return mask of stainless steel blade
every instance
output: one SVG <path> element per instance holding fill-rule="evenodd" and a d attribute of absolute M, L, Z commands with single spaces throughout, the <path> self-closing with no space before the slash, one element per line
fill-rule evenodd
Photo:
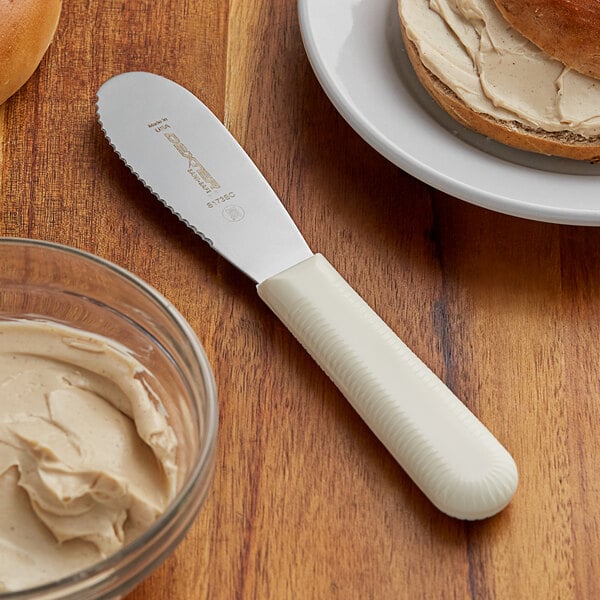
<path fill-rule="evenodd" d="M 313 255 L 298 229 L 270 186 L 239 144 L 209 109 L 188 90 L 161 76 L 144 72 L 132 72 L 114 76 L 98 90 L 97 108 L 98 118 L 111 145 L 136 176 L 169 208 L 191 228 L 213 246 L 215 250 L 258 283 Z"/>

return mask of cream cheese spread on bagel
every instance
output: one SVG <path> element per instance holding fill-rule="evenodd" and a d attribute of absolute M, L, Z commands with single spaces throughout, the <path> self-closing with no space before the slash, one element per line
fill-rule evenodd
<path fill-rule="evenodd" d="M 503 122 L 517 122 L 530 129 L 553 133 L 566 131 L 588 139 L 600 135 L 600 81 L 573 70 L 548 55 L 516 31 L 503 17 L 492 0 L 399 0 L 399 11 L 405 37 L 416 47 L 421 64 L 445 85 L 469 108 Z"/>

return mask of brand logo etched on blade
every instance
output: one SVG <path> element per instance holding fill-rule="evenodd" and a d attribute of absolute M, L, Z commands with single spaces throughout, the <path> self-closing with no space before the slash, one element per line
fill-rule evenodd
<path fill-rule="evenodd" d="M 167 116 L 147 124 L 147 126 L 163 136 L 171 143 L 173 147 L 182 157 L 188 161 L 187 173 L 192 177 L 208 195 L 222 187 L 197 158 L 193 154 L 181 140 L 179 136 L 173 131 Z"/>

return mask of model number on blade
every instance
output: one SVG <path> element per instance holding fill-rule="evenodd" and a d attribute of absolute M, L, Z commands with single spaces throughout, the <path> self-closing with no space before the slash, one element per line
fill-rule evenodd
<path fill-rule="evenodd" d="M 223 195 L 217 198 L 206 203 L 207 208 L 213 208 L 231 199 L 236 197 L 236 195 L 233 191 Z"/>

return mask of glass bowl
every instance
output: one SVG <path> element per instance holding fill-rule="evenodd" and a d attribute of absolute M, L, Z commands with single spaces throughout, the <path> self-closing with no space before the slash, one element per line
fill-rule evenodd
<path fill-rule="evenodd" d="M 203 349 L 191 327 L 173 306 L 153 288 L 125 270 L 98 257 L 72 248 L 47 242 L 14 238 L 0 238 L 0 320 L 26 319 L 48 321 L 93 333 L 116 341 L 125 347 L 155 378 L 168 419 L 177 436 L 178 492 L 166 510 L 150 528 L 119 551 L 101 562 L 61 579 L 33 588 L 0 594 L 0 600 L 98 599 L 123 597 L 171 554 L 191 525 L 205 501 L 213 478 L 218 418 L 217 394 L 212 371 Z"/>

